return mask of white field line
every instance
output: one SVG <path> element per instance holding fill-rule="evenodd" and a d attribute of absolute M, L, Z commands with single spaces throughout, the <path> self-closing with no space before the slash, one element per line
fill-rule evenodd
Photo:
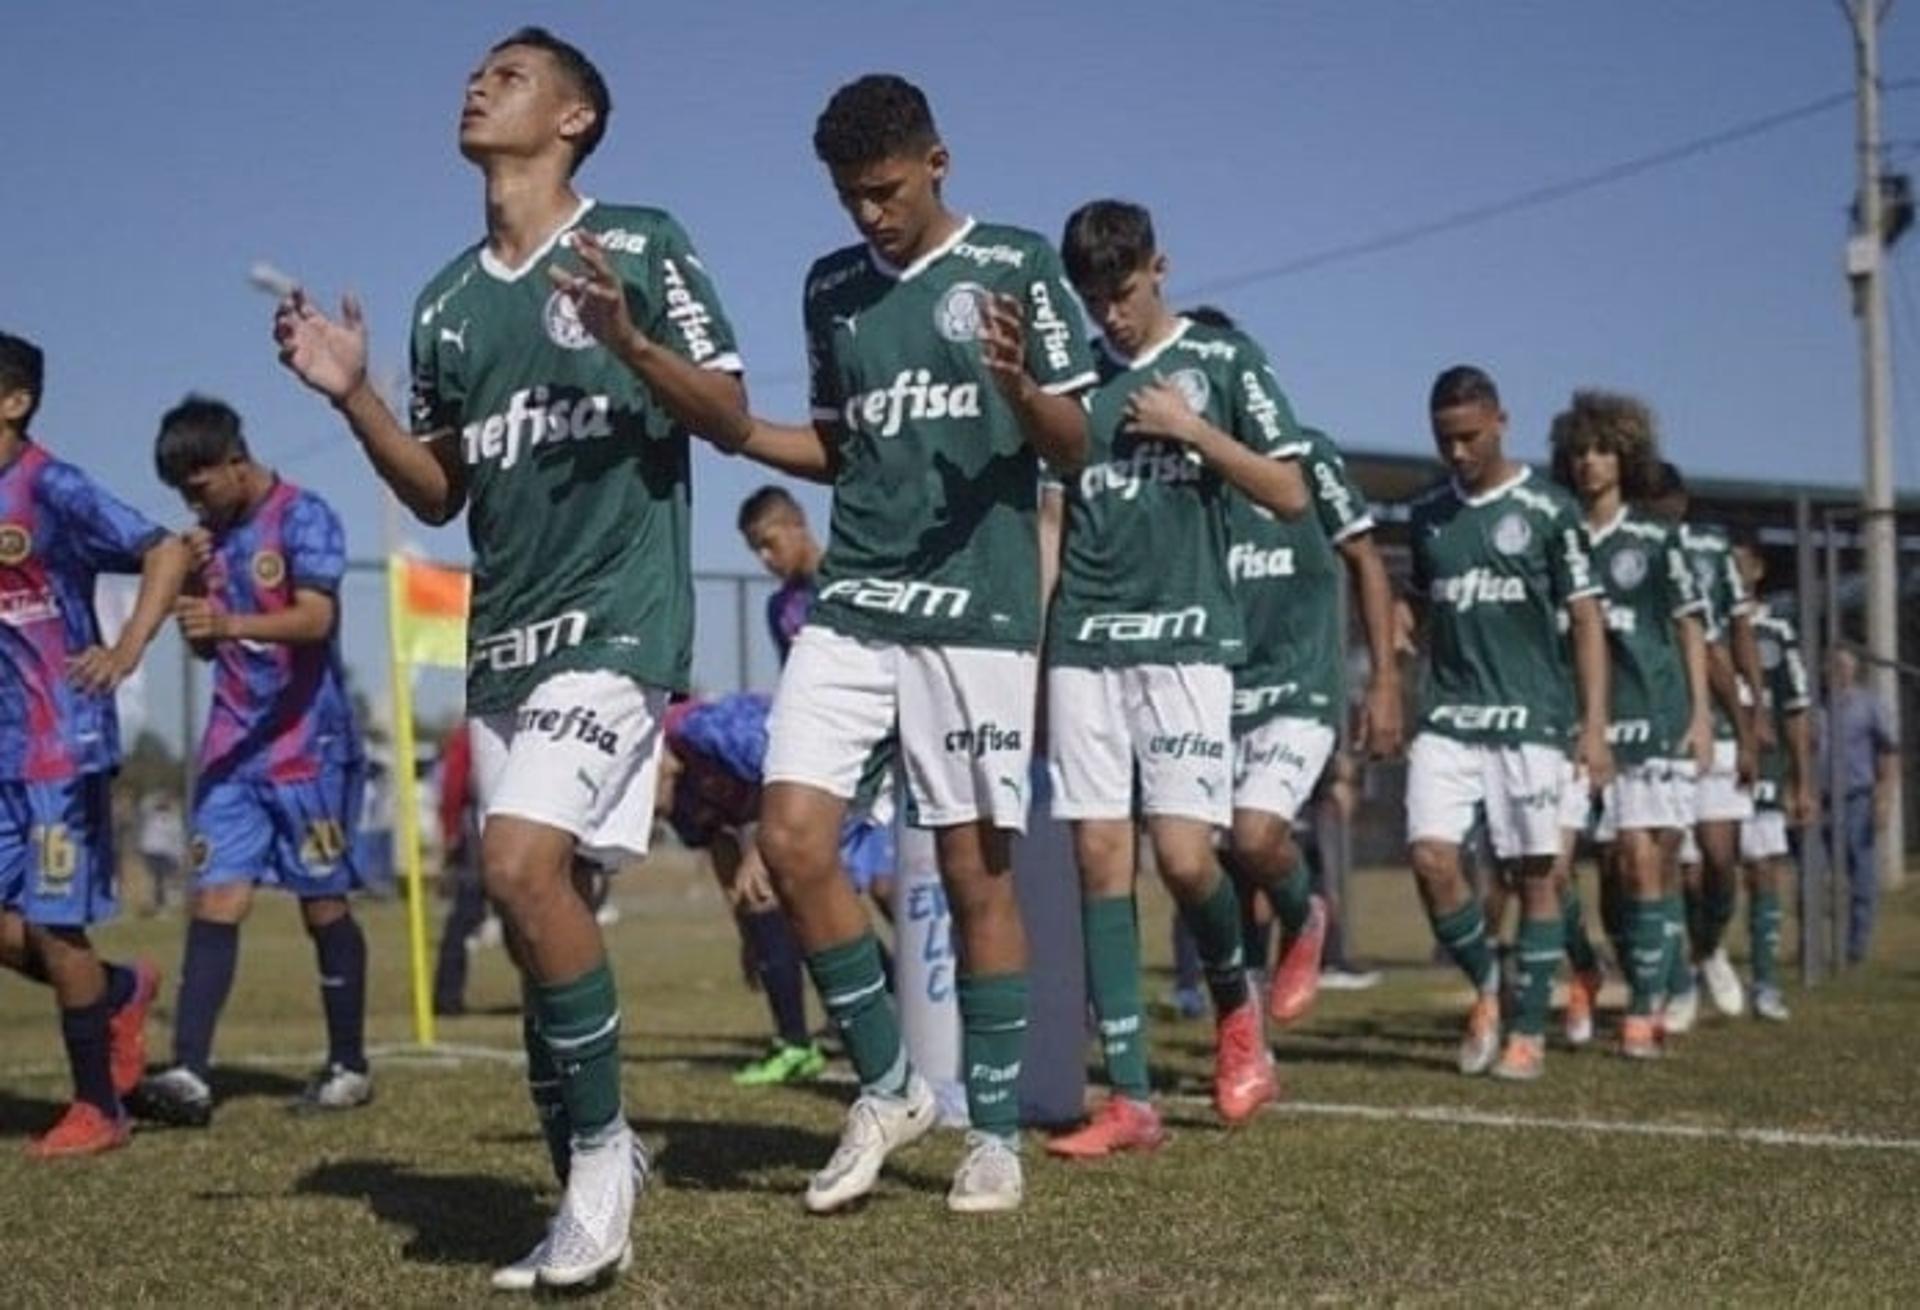
<path fill-rule="evenodd" d="M 1451 1127 L 1660 1138 L 1808 1149 L 1856 1150 L 1920 1154 L 1920 1138 L 1805 1131 L 1780 1128 L 1715 1126 L 1666 1122 L 1537 1116 L 1441 1106 L 1387 1106 L 1352 1103 L 1290 1101 L 1268 1106 L 1267 1112 L 1292 1117 L 1314 1117 L 1372 1122 L 1425 1124 Z M 454 1069 L 478 1062 L 517 1067 L 525 1063 L 522 1050 L 471 1044 L 439 1043 L 427 1048 L 405 1043 L 368 1047 L 369 1060 L 394 1067 Z M 253 1054 L 223 1059 L 221 1064 L 260 1068 L 309 1068 L 319 1064 L 320 1054 Z M 68 1069 L 64 1063 L 14 1068 L 10 1075 L 27 1079 L 64 1077 Z M 1211 1106 L 1210 1097 L 1176 1093 L 1161 1096 L 1164 1102 L 1202 1108 Z M 837 1069 L 821 1080 L 850 1086 L 852 1075 Z M 672 1067 L 671 1061 L 653 1067 Z"/>

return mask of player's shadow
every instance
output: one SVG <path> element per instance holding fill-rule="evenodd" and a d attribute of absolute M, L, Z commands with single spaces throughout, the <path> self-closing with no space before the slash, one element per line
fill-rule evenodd
<path fill-rule="evenodd" d="M 62 1108 L 61 1102 L 34 1097 L 24 1097 L 0 1088 L 0 1137 L 26 1136 L 43 1132 L 52 1126 Z"/>
<path fill-rule="evenodd" d="M 837 1146 L 834 1136 L 787 1124 L 757 1122 L 668 1119 L 643 1119 L 634 1121 L 635 1130 L 656 1146 L 653 1162 L 667 1186 L 675 1190 L 754 1193 L 786 1196 L 795 1190 L 798 1178 L 822 1166 Z M 890 1176 L 919 1191 L 944 1191 L 948 1180 L 918 1170 L 889 1168 Z M 780 1172 L 792 1173 L 794 1178 L 769 1177 Z"/>
<path fill-rule="evenodd" d="M 212 1080 L 213 1091 L 219 1101 L 250 1099 L 270 1099 L 289 1101 L 299 1096 L 306 1086 L 305 1080 L 279 1071 L 256 1067 L 235 1066 L 215 1068 Z"/>
<path fill-rule="evenodd" d="M 446 1265 L 497 1264 L 504 1255 L 530 1249 L 544 1233 L 549 1214 L 534 1186 L 489 1175 L 424 1173 L 391 1160 L 365 1159 L 332 1162 L 316 1166 L 294 1184 L 294 1195 L 338 1197 L 365 1202 L 381 1221 L 413 1230 L 402 1249 L 404 1258 L 419 1263 Z"/>

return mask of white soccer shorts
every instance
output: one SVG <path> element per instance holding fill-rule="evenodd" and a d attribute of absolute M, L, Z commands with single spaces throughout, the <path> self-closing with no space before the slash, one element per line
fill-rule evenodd
<path fill-rule="evenodd" d="M 1280 716 L 1265 721 L 1235 739 L 1233 808 L 1272 813 L 1292 825 L 1312 794 L 1336 746 L 1336 733 L 1329 724 L 1298 717 Z"/>
<path fill-rule="evenodd" d="M 1739 842 L 1740 857 L 1743 861 L 1754 862 L 1788 857 L 1791 849 L 1784 810 L 1759 808 L 1752 817 L 1742 823 Z"/>
<path fill-rule="evenodd" d="M 1715 740 L 1712 763 L 1708 771 L 1699 777 L 1696 792 L 1697 815 L 1695 821 L 1699 823 L 1726 822 L 1743 822 L 1752 817 L 1754 810 L 1751 795 L 1739 786 L 1737 767 L 1737 745 L 1732 741 Z"/>
<path fill-rule="evenodd" d="M 1560 823 L 1563 830 L 1581 834 L 1596 830 L 1595 797 L 1585 771 L 1568 759 L 1560 810 Z"/>
<path fill-rule="evenodd" d="M 1556 856 L 1560 851 L 1562 795 L 1568 775 L 1565 751 L 1539 742 L 1504 746 L 1467 743 L 1429 731 L 1418 734 L 1409 750 L 1406 805 L 1409 841 L 1463 842 L 1473 824 L 1477 808 L 1484 806 L 1490 844 L 1497 859 Z"/>
<path fill-rule="evenodd" d="M 1187 818 L 1223 827 L 1230 821 L 1233 801 L 1230 724 L 1233 689 L 1230 669 L 1208 664 L 1146 664 L 1120 668 L 1051 667 L 1048 672 L 1049 771 L 1053 817 L 1061 821 L 1130 818 L 1134 810 L 1134 774 L 1138 768 L 1141 812 L 1150 815 Z"/>
<path fill-rule="evenodd" d="M 1607 835 L 1596 840 L 1608 841 L 1621 830 L 1684 830 L 1691 827 L 1691 797 L 1697 783 L 1691 762 L 1657 757 L 1620 767 L 1604 792 L 1604 825 Z"/>
<path fill-rule="evenodd" d="M 765 781 L 793 782 L 851 800 L 873 747 L 898 728 L 911 824 L 938 829 L 988 818 L 997 828 L 1025 832 L 1038 660 L 1032 652 L 989 648 L 910 645 L 857 639 L 814 624 L 802 630 L 785 667 L 769 718 Z"/>
<path fill-rule="evenodd" d="M 625 675 L 603 670 L 561 672 L 541 682 L 516 710 L 472 718 L 475 790 L 482 814 L 521 817 L 573 833 L 583 855 L 609 867 L 646 855 L 650 841 L 666 691 L 641 685 Z"/>

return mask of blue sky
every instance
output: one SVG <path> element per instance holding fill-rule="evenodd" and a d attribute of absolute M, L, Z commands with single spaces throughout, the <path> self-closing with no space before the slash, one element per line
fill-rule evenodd
<path fill-rule="evenodd" d="M 453 148 L 462 78 L 491 40 L 524 21 L 545 21 L 597 58 L 616 99 L 609 137 L 580 180 L 590 195 L 669 207 L 693 234 L 739 328 L 756 408 L 777 416 L 803 413 L 797 289 L 807 262 L 850 232 L 808 147 L 812 120 L 834 85 L 867 70 L 901 71 L 926 88 L 956 160 L 949 195 L 957 208 L 1053 234 L 1074 204 L 1118 194 L 1153 207 L 1178 294 L 1637 157 L 1850 87 L 1852 51 L 1838 8 L 1815 0 L 1619 0 L 1602 6 L 1503 2 L 968 4 L 396 4 L 128 6 L 69 0 L 10 11 L 0 57 L 9 129 L 0 162 L 0 324 L 47 347 L 51 374 L 38 435 L 139 505 L 176 521 L 180 512 L 152 478 L 148 451 L 158 415 L 190 387 L 227 397 L 245 414 L 257 453 L 340 506 L 359 554 L 379 552 L 383 513 L 375 481 L 329 412 L 279 370 L 266 331 L 269 303 L 243 282 L 250 261 L 269 257 L 326 296 L 350 287 L 366 298 L 381 366 L 402 368 L 406 310 L 423 279 L 481 231 L 478 177 Z M 1216 296 L 1265 344 L 1299 412 L 1357 449 L 1425 450 L 1424 391 L 1436 368 L 1466 358 L 1492 367 L 1508 397 L 1520 453 L 1537 453 L 1547 419 L 1575 384 L 1638 390 L 1661 411 L 1670 455 L 1697 472 L 1848 483 L 1859 479 L 1858 363 L 1840 265 L 1852 182 L 1852 110 L 1845 106 L 1573 199 Z M 732 531 L 734 503 L 764 478 L 746 465 L 704 453 L 696 460 L 696 565 L 751 569 Z M 1920 479 L 1920 296 L 1903 250 L 1892 287 L 1901 485 Z M 379 588 L 368 580 L 349 589 L 348 651 L 368 686 L 381 687 Z M 703 591 L 701 666 L 710 684 L 732 678 L 732 601 Z M 1896 6 L 1883 35 L 1885 77 L 1920 76 L 1920 15 Z M 1890 94 L 1885 119 L 1895 164 L 1916 162 L 1920 91 Z M 409 527 L 407 538 L 440 557 L 464 557 L 463 535 Z M 171 687 L 179 656 L 170 636 L 155 649 L 154 680 Z"/>

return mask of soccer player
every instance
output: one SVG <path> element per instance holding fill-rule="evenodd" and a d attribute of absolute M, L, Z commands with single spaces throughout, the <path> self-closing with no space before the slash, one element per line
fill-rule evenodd
<path fill-rule="evenodd" d="M 1457 1061 L 1462 1074 L 1483 1074 L 1500 1058 L 1499 1075 L 1519 1079 L 1538 1077 L 1551 982 L 1565 940 L 1558 896 L 1551 874 L 1561 843 L 1559 812 L 1576 706 L 1555 612 L 1568 610 L 1579 699 L 1573 757 L 1595 786 L 1605 786 L 1613 769 L 1607 740 L 1608 668 L 1601 590 L 1592 577 L 1584 528 L 1569 497 L 1503 452 L 1507 417 L 1492 377 L 1477 367 L 1460 365 L 1441 372 L 1430 391 L 1430 415 L 1436 448 L 1453 476 L 1412 502 L 1410 527 L 1413 597 L 1423 614 L 1429 679 L 1420 731 L 1410 747 L 1406 802 L 1413 870 L 1436 937 L 1476 990 Z M 1482 806 L 1494 857 L 1512 863 L 1519 876 L 1522 911 L 1513 1040 L 1500 1051 L 1499 970 L 1482 909 L 1462 871 L 1461 846 Z"/>
<path fill-rule="evenodd" d="M 689 433 L 719 442 L 744 435 L 744 394 L 732 331 L 684 230 L 662 209 L 599 204 L 576 191 L 572 176 L 603 138 L 611 103 L 601 74 L 578 49 L 541 28 L 523 28 L 495 45 L 468 80 L 459 121 L 459 149 L 484 175 L 486 234 L 431 279 L 412 313 L 412 432 L 388 410 L 367 375 L 367 334 L 358 305 L 349 299 L 336 322 L 298 292 L 281 303 L 274 324 L 283 364 L 340 410 L 376 470 L 415 516 L 438 525 L 467 510 L 474 571 L 467 698 L 483 812 L 482 871 L 524 980 L 528 1081 L 566 1197 L 545 1239 L 521 1261 L 495 1272 L 499 1287 L 581 1286 L 631 1262 L 631 1212 L 645 1164 L 621 1111 L 619 1001 L 598 924 L 571 876 L 577 848 L 607 864 L 644 855 L 651 827 L 660 720 L 668 693 L 687 682 L 693 602 L 688 552 Z"/>
<path fill-rule="evenodd" d="M 1228 570 L 1229 494 L 1237 490 L 1271 513 L 1298 518 L 1307 508 L 1299 429 L 1258 345 L 1237 331 L 1215 329 L 1173 313 L 1163 298 L 1168 267 L 1146 208 L 1100 199 L 1075 210 L 1065 225 L 1061 250 L 1069 276 L 1100 331 L 1097 384 L 1089 395 L 1087 463 L 1053 487 L 1064 508 L 1058 583 L 1047 619 L 1048 754 L 1054 817 L 1069 824 L 1080 878 L 1088 989 L 1112 1092 L 1086 1126 L 1050 1140 L 1048 1152 L 1075 1159 L 1159 1147 L 1166 1135 L 1150 1099 L 1134 884 L 1136 868 L 1135 790 L 1161 876 L 1194 937 L 1216 1016 L 1215 1109 L 1230 1124 L 1242 1122 L 1279 1093 L 1257 1001 L 1249 986 L 1238 896 L 1214 854 L 1214 833 L 1233 817 L 1232 719 L 1234 674 L 1249 646 Z"/>
<path fill-rule="evenodd" d="M 1009 834 L 1025 827 L 1041 601 L 1036 522 L 1038 459 L 1071 476 L 1085 459 L 1087 421 L 1076 394 L 1095 379 L 1083 328 L 1054 251 L 1032 231 L 973 220 L 949 208 L 942 193 L 951 161 L 921 90 L 896 75 L 869 75 L 838 89 L 815 125 L 814 147 L 862 240 L 816 261 L 805 282 L 804 313 L 811 364 L 813 427 L 754 422 L 744 449 L 790 473 L 834 484 L 833 512 L 817 602 L 784 672 L 774 707 L 759 842 L 808 957 L 808 967 L 862 1081 L 838 1149 L 807 1186 L 808 1209 L 834 1211 L 870 1191 L 887 1154 L 930 1130 L 937 1112 L 930 1086 L 908 1065 L 869 920 L 839 868 L 836 837 L 870 751 L 897 724 L 913 821 L 933 830 L 963 966 L 957 984 L 971 1130 L 947 1203 L 959 1213 L 1016 1209 L 1023 1196 L 1017 1093 L 1027 1012 L 1026 942 L 1012 883 Z"/>
<path fill-rule="evenodd" d="M 1648 505 L 1657 516 L 1679 527 L 1681 544 L 1694 571 L 1697 589 L 1707 603 L 1708 670 L 1715 701 L 1713 760 L 1697 782 L 1694 825 L 1678 854 L 1683 892 L 1668 899 L 1673 943 L 1669 961 L 1671 995 L 1662 1031 L 1678 1035 L 1692 1028 L 1698 1010 L 1695 964 L 1718 1011 L 1729 1016 L 1740 1014 L 1745 1002 L 1738 979 L 1720 943 L 1734 912 L 1737 895 L 1739 829 L 1753 815 L 1752 787 L 1759 750 L 1773 746 L 1770 723 L 1751 712 L 1752 690 L 1762 682 L 1753 624 L 1754 604 L 1732 562 L 1730 540 L 1720 528 L 1686 522 L 1689 501 L 1682 475 L 1672 463 L 1662 463 L 1659 487 Z"/>
<path fill-rule="evenodd" d="M 1749 927 L 1753 1013 L 1761 1019 L 1783 1023 L 1790 1017 L 1779 986 L 1778 955 L 1782 919 L 1781 894 L 1793 874 L 1787 829 L 1805 828 L 1817 819 L 1818 791 L 1814 779 L 1810 684 L 1795 626 L 1758 600 L 1753 617 L 1758 659 L 1764 675 L 1756 712 L 1773 718 L 1774 744 L 1761 753 L 1754 790 L 1755 815 L 1742 826 L 1740 844 L 1749 898 Z M 1753 540 L 1741 540 L 1733 545 L 1734 564 L 1749 594 L 1757 597 L 1765 575 L 1764 559 Z"/>
<path fill-rule="evenodd" d="M 327 1060 L 303 1091 L 300 1107 L 340 1111 L 367 1104 L 374 1090 L 363 1045 L 367 947 L 348 898 L 362 883 L 352 850 L 364 791 L 364 759 L 347 692 L 339 645 L 339 589 L 346 567 L 345 529 L 329 504 L 252 458 L 238 413 L 220 400 L 191 395 L 162 417 L 154 459 L 160 480 L 181 495 L 200 526 L 186 538 L 196 557 L 196 577 L 174 607 L 178 625 L 194 654 L 215 664 L 212 704 L 199 755 L 191 817 L 191 904 L 175 1019 L 173 1066 L 143 1081 L 130 1107 L 138 1114 L 185 1126 L 205 1127 L 212 1115 L 211 1054 L 217 1020 L 233 984 L 241 926 L 251 909 L 256 885 L 275 886 L 295 896 L 316 956 L 327 1035 Z"/>
<path fill-rule="evenodd" d="M 1675 530 L 1629 505 L 1645 496 L 1658 476 L 1657 439 L 1652 412 L 1634 397 L 1582 389 L 1553 421 L 1550 439 L 1554 479 L 1577 495 L 1584 515 L 1594 577 L 1603 590 L 1610 673 L 1610 720 L 1607 733 L 1618 771 L 1604 789 L 1605 826 L 1615 849 L 1602 872 L 1624 883 L 1630 1000 L 1622 1031 L 1622 1054 L 1638 1059 L 1659 1056 L 1659 1013 L 1665 981 L 1667 922 L 1662 900 L 1679 889 L 1664 884 L 1691 816 L 1690 797 L 1697 771 L 1710 763 L 1712 745 L 1702 613 L 1705 608 Z M 1520 960 L 1528 975 L 1537 966 L 1523 940 Z M 1537 1067 L 1542 1048 L 1535 1036 L 1528 1052 Z"/>
<path fill-rule="evenodd" d="M 130 1129 L 121 1098 L 131 1092 L 144 1069 L 144 1020 L 158 985 L 158 973 L 144 962 L 130 967 L 103 961 L 90 942 L 88 926 L 111 918 L 116 908 L 110 786 L 121 755 L 113 691 L 134 669 L 164 620 L 189 568 L 188 548 L 32 439 L 29 429 L 44 392 L 44 354 L 27 339 L 0 331 L 0 949 L 0 965 L 53 989 L 73 1082 L 73 1100 L 49 1131 L 28 1141 L 27 1154 L 40 1159 L 102 1152 L 126 1144 Z M 102 572 L 139 573 L 141 582 L 135 607 L 112 647 L 102 645 L 94 608 L 95 578 Z"/>

